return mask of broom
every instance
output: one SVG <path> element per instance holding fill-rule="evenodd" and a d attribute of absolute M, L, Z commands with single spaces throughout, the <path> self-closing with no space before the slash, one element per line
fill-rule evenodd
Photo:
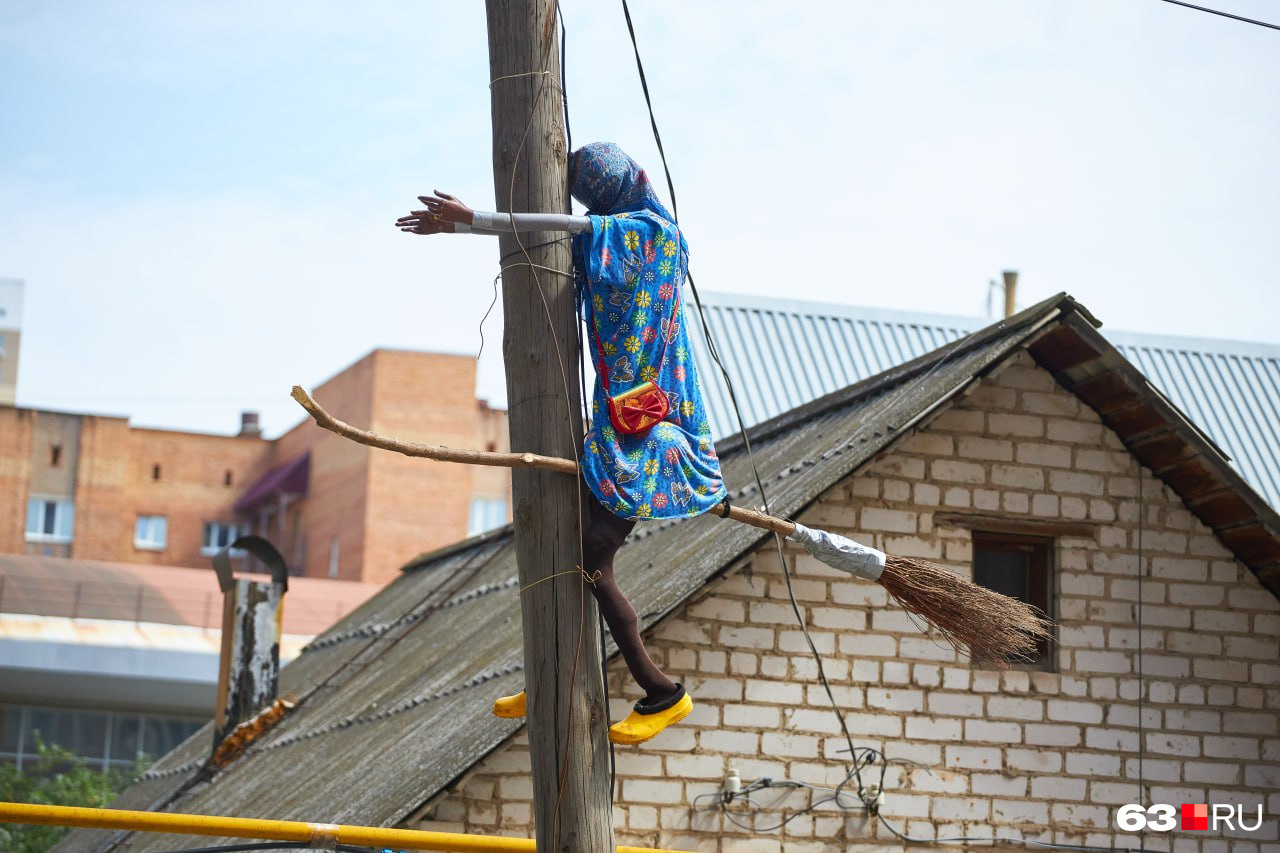
<path fill-rule="evenodd" d="M 726 499 L 720 516 L 777 533 L 800 543 L 813 556 L 828 566 L 880 584 L 905 610 L 924 619 L 958 651 L 967 650 L 972 657 L 988 661 L 1027 660 L 1034 655 L 1038 643 L 1051 637 L 1051 624 L 1041 612 L 1026 603 L 982 587 L 926 561 L 890 555 L 840 536 L 742 507 L 729 505 Z M 291 395 L 322 428 L 358 443 L 418 458 L 508 468 L 534 468 L 578 476 L 578 464 L 572 460 L 529 453 L 505 453 L 457 449 L 398 440 L 355 427 L 331 416 L 301 386 L 294 386 Z"/>

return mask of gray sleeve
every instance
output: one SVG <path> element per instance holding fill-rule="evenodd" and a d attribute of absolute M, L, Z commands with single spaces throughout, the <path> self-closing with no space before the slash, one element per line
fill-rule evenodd
<path fill-rule="evenodd" d="M 472 232 L 486 233 L 548 231 L 562 231 L 575 234 L 590 230 L 590 219 L 585 216 L 545 213 L 525 213 L 507 214 L 475 211 L 471 228 Z"/>
<path fill-rule="evenodd" d="M 879 550 L 860 544 L 840 535 L 808 528 L 796 523 L 794 532 L 787 537 L 798 542 L 813 556 L 827 565 L 869 580 L 878 580 L 884 569 L 886 555 Z"/>

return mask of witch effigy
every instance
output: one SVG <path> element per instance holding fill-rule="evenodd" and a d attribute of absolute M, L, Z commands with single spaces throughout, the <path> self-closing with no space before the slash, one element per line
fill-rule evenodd
<path fill-rule="evenodd" d="M 648 740 L 692 711 L 692 697 L 653 662 L 640 637 L 636 612 L 615 581 L 613 558 L 638 520 L 695 517 L 722 504 L 726 496 L 680 301 L 688 264 L 688 247 L 672 217 L 657 196 L 645 171 L 613 143 L 594 143 L 574 152 L 570 157 L 571 194 L 588 209 L 587 216 L 477 213 L 446 193 L 421 198 L 427 208 L 398 221 L 402 230 L 417 234 L 508 231 L 561 230 L 571 232 L 577 299 L 586 327 L 596 372 L 590 427 L 582 445 L 581 474 L 588 509 L 583 534 L 583 572 L 595 579 L 590 588 L 635 682 L 645 693 L 627 718 L 609 729 L 615 743 L 637 743 Z M 524 693 L 496 701 L 493 713 L 508 717 L 525 716 Z"/>
<path fill-rule="evenodd" d="M 688 246 L 674 219 L 658 198 L 644 170 L 613 143 L 594 143 L 570 154 L 570 193 L 587 208 L 587 215 L 478 212 L 446 193 L 418 197 L 425 207 L 397 220 L 397 228 L 415 235 L 557 231 L 572 233 L 575 285 L 596 372 L 590 423 L 579 462 L 530 454 L 481 453 L 402 442 L 357 429 L 330 416 L 299 387 L 293 394 L 321 426 L 362 443 L 414 456 L 475 464 L 539 467 L 579 475 L 588 512 L 582 535 L 583 572 L 631 675 L 644 694 L 627 718 L 609 728 L 614 743 L 633 744 L 649 740 L 693 710 L 692 696 L 652 661 L 640 635 L 637 614 L 614 578 L 614 557 L 638 520 L 688 518 L 710 512 L 788 536 L 829 566 L 881 584 L 905 610 L 922 617 L 957 648 L 989 661 L 1028 656 L 1049 633 L 1048 619 L 1027 605 L 977 585 L 931 563 L 886 554 L 843 537 L 728 503 L 683 316 L 682 293 L 688 266 Z M 496 700 L 492 711 L 503 718 L 526 715 L 525 692 Z"/>

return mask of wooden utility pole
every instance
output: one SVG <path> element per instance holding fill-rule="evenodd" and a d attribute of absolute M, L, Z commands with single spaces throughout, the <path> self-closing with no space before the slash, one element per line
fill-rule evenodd
<path fill-rule="evenodd" d="M 594 601 L 576 568 L 581 565 L 579 488 L 575 479 L 544 471 L 525 469 L 513 471 L 515 541 L 522 594 L 523 632 L 537 850 L 594 853 L 614 850 L 605 723 L 607 715 L 601 680 Z M 564 234 L 533 233 L 499 238 L 503 269 L 504 345 L 512 449 L 578 459 L 582 433 L 575 309 L 569 246 Z M 553 0 L 487 0 L 495 192 L 499 211 L 568 213 L 567 156 L 559 80 L 560 62 Z"/>

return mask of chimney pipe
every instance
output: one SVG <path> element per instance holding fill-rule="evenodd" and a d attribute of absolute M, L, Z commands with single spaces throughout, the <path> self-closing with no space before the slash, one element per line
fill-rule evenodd
<path fill-rule="evenodd" d="M 1006 270 L 1002 272 L 1004 284 L 1005 306 L 1004 315 L 1006 319 L 1010 317 L 1017 311 L 1015 306 L 1018 272 L 1014 270 Z"/>
<path fill-rule="evenodd" d="M 262 433 L 259 421 L 259 413 L 255 411 L 242 411 L 241 416 L 241 427 L 238 435 L 242 437 L 260 437 Z"/>
<path fill-rule="evenodd" d="M 221 646 L 212 762 L 216 767 L 228 761 L 266 728 L 275 723 L 289 706 L 277 698 L 280 641 L 282 633 L 283 598 L 288 586 L 288 574 L 283 558 L 266 539 L 250 535 L 240 537 L 213 557 L 213 564 L 224 599 Z M 271 574 L 268 581 L 234 577 L 229 555 L 236 550 L 246 551 L 263 562 Z"/>

